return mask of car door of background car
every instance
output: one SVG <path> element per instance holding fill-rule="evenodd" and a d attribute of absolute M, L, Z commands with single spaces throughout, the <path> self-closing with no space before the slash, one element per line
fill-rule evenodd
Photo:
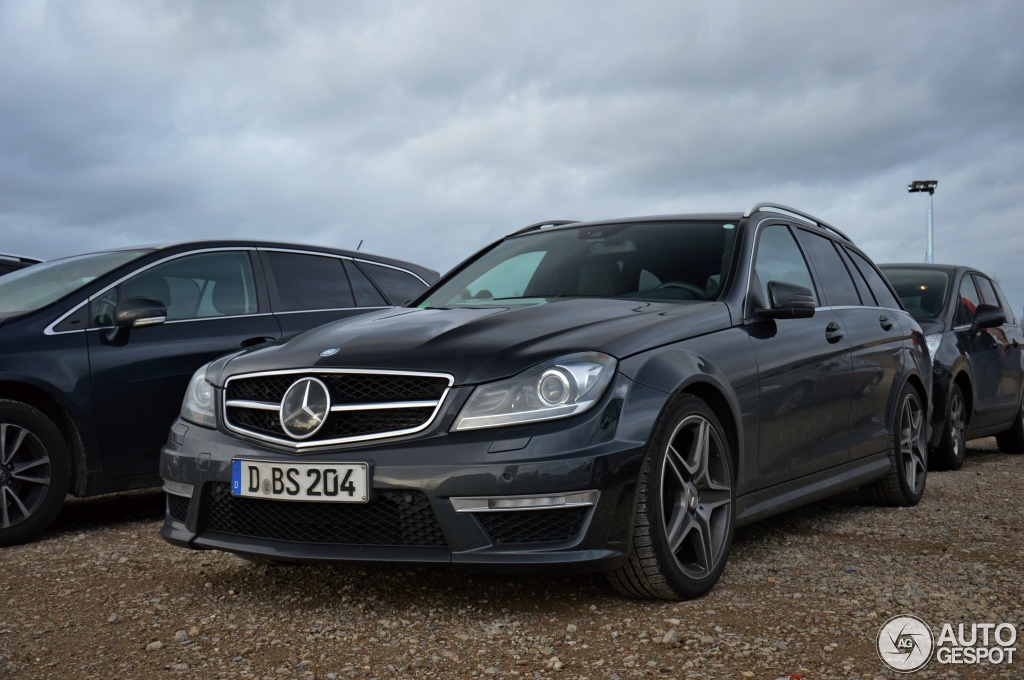
<path fill-rule="evenodd" d="M 279 322 L 285 337 L 289 337 L 332 321 L 363 313 L 371 309 L 392 306 L 374 284 L 346 258 L 312 252 L 262 249 L 261 257 L 265 265 L 270 292 L 271 307 Z"/>
<path fill-rule="evenodd" d="M 91 327 L 87 333 L 91 368 L 93 401 L 100 456 L 107 479 L 156 474 L 160 449 L 177 414 L 190 377 L 205 362 L 240 348 L 282 335 L 276 319 L 266 311 L 265 291 L 260 288 L 249 249 L 230 249 L 193 253 L 166 260 L 129 277 L 91 299 Z M 113 309 L 118 301 L 130 297 L 146 297 L 161 300 L 169 310 L 166 323 L 131 329 L 125 342 L 111 343 L 108 338 Z"/>
<path fill-rule="evenodd" d="M 761 488 L 826 469 L 846 462 L 849 448 L 847 433 L 849 422 L 851 379 L 851 347 L 837 313 L 823 305 L 819 292 L 815 292 L 818 307 L 811 318 L 754 320 L 748 327 L 759 373 L 760 415 L 759 442 L 759 484 Z M 749 299 L 759 306 L 766 306 L 768 281 L 782 281 L 817 290 L 804 256 L 788 225 L 773 224 L 762 228 L 759 233 Z"/>
<path fill-rule="evenodd" d="M 976 414 L 977 421 L 972 426 L 980 427 L 1010 422 L 1016 414 L 1021 392 L 1021 328 L 1017 326 L 1012 312 L 997 291 L 993 282 L 983 275 L 974 272 L 971 276 L 982 303 L 1000 307 L 1007 318 L 1003 325 L 987 329 L 980 329 L 975 337 L 969 340 L 973 349 L 974 373 L 984 373 L 986 383 L 993 391 L 984 393 L 985 402 L 978 401 L 979 407 L 985 411 Z"/>

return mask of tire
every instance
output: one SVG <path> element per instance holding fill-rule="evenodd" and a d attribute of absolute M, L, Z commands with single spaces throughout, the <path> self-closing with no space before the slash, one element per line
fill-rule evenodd
<path fill-rule="evenodd" d="M 863 494 L 868 501 L 881 506 L 912 506 L 917 504 L 923 496 L 927 477 L 928 459 L 925 437 L 925 413 L 919 393 L 911 384 L 906 383 L 901 390 L 893 420 L 888 453 L 891 465 L 887 475 L 873 484 L 863 488 Z"/>
<path fill-rule="evenodd" d="M 948 408 L 945 416 L 942 436 L 937 448 L 931 452 L 929 462 L 932 470 L 958 470 L 963 466 L 966 455 L 966 422 L 967 408 L 960 385 L 954 384 L 948 402 Z"/>
<path fill-rule="evenodd" d="M 66 443 L 54 423 L 40 411 L 23 403 L 0 399 L 0 546 L 7 546 L 26 542 L 37 538 L 52 522 L 62 506 L 69 486 L 70 472 L 70 459 Z"/>
<path fill-rule="evenodd" d="M 692 395 L 685 394 L 676 398 L 663 416 L 647 449 L 639 481 L 632 542 L 626 564 L 608 574 L 609 581 L 620 593 L 633 597 L 675 600 L 696 598 L 710 591 L 723 571 L 732 545 L 735 507 L 735 485 L 728 441 L 715 414 L 704 401 Z"/>
<path fill-rule="evenodd" d="M 1005 431 L 996 434 L 997 443 L 999 450 L 1005 453 L 1016 454 L 1020 454 L 1024 453 L 1024 400 L 1022 400 L 1017 412 L 1012 426 Z"/>

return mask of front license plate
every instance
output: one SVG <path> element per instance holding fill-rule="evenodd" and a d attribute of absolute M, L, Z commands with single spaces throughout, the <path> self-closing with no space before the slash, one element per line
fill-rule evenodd
<path fill-rule="evenodd" d="M 368 467 L 366 463 L 344 464 L 274 463 L 269 462 L 234 459 L 232 463 L 231 493 L 236 496 L 281 500 L 366 503 L 368 495 Z"/>

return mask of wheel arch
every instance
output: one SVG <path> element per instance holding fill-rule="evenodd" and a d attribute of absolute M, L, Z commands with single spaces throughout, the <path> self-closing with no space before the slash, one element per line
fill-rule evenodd
<path fill-rule="evenodd" d="M 86 481 L 85 448 L 81 434 L 69 410 L 59 399 L 42 387 L 29 383 L 5 379 L 0 381 L 0 399 L 15 401 L 31 406 L 41 412 L 55 424 L 68 448 L 71 460 L 71 476 L 69 490 L 74 496 L 84 494 Z"/>

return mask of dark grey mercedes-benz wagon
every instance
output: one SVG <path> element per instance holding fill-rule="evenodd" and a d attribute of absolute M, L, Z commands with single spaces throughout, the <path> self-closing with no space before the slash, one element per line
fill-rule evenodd
<path fill-rule="evenodd" d="M 407 307 L 376 312 L 323 326 L 288 342 L 222 357 L 196 372 L 160 460 L 168 511 L 161 533 L 169 542 L 190 548 L 227 550 L 261 562 L 342 561 L 444 563 L 469 570 L 603 570 L 623 594 L 673 599 L 698 596 L 712 588 L 725 566 L 735 527 L 858 486 L 872 502 L 912 506 L 923 496 L 927 466 L 926 436 L 931 370 L 921 331 L 868 258 L 841 231 L 784 205 L 760 204 L 745 213 L 686 215 L 533 225 L 499 240 L 457 267 Z"/>

